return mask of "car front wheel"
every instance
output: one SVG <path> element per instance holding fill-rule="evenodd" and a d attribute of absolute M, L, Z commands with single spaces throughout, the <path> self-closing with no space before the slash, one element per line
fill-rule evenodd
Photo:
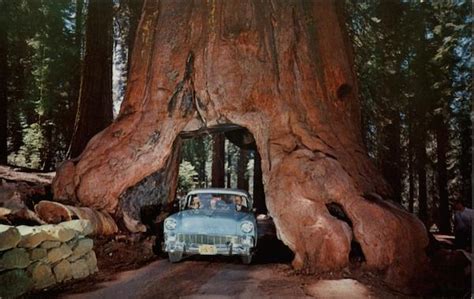
<path fill-rule="evenodd" d="M 242 263 L 247 265 L 250 264 L 251 264 L 253 255 L 251 254 L 247 255 L 245 255 L 241 256 L 242 262 Z"/>
<path fill-rule="evenodd" d="M 169 252 L 168 255 L 169 260 L 171 263 L 175 263 L 179 262 L 182 258 L 182 252 Z"/>

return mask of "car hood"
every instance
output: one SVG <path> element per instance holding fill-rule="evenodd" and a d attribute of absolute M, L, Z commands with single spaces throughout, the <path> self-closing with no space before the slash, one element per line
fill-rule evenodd
<path fill-rule="evenodd" d="M 241 234 L 240 225 L 244 220 L 250 221 L 255 224 L 255 219 L 253 215 L 248 213 L 233 211 L 228 211 L 204 209 L 202 210 L 188 210 L 182 211 L 171 216 L 173 218 L 177 221 L 177 227 L 176 232 L 179 233 L 205 234 L 210 235 L 237 235 Z"/>

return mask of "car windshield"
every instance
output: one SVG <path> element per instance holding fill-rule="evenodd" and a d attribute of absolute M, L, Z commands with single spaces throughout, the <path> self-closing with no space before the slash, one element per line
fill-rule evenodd
<path fill-rule="evenodd" d="M 185 209 L 200 209 L 223 210 L 234 210 L 244 212 L 248 212 L 248 201 L 246 197 L 241 195 L 235 194 L 208 193 L 200 193 L 198 194 L 193 194 L 188 196 L 186 204 Z"/>

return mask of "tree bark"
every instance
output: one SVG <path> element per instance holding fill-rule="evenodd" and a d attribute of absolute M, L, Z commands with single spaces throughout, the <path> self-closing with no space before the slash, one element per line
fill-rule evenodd
<path fill-rule="evenodd" d="M 84 62 L 82 71 L 80 92 L 73 136 L 69 151 L 69 157 L 76 157 L 80 155 L 91 138 L 96 134 L 108 126 L 113 121 L 112 102 L 112 45 L 113 41 L 112 30 L 112 0 L 90 0 L 88 6 L 88 14 L 86 24 L 86 38 Z"/>
<path fill-rule="evenodd" d="M 256 214 L 264 214 L 268 213 L 265 201 L 265 195 L 262 174 L 262 170 L 261 159 L 260 155 L 256 150 L 254 160 L 254 174 L 253 195 L 254 203 L 256 210 Z"/>
<path fill-rule="evenodd" d="M 0 16 L 0 108 L 0 164 L 7 164 L 8 151 L 7 149 L 8 115 L 8 106 L 7 89 L 8 87 L 7 82 L 9 75 L 9 70 L 7 60 L 7 47 L 8 43 L 7 36 L 7 27 L 8 23 L 5 16 L 7 7 L 5 1 L 0 0 L 0 10 L 2 13 Z"/>
<path fill-rule="evenodd" d="M 237 188 L 242 189 L 248 191 L 249 187 L 249 183 L 247 173 L 247 165 L 249 160 L 248 157 L 249 153 L 248 150 L 247 150 L 240 148 L 239 151 L 238 165 L 237 174 Z"/>
<path fill-rule="evenodd" d="M 451 215 L 449 206 L 448 187 L 447 157 L 449 140 L 449 133 L 447 124 L 442 114 L 435 117 L 435 123 L 436 141 L 437 147 L 436 151 L 437 155 L 437 181 L 439 197 L 439 228 L 441 233 L 451 233 Z"/>
<path fill-rule="evenodd" d="M 416 157 L 416 170 L 418 181 L 418 215 L 422 222 L 426 225 L 428 224 L 427 198 L 427 180 L 426 165 L 427 161 L 426 144 L 426 133 L 419 130 L 417 134 L 418 136 L 415 153 Z"/>
<path fill-rule="evenodd" d="M 84 32 L 83 31 L 84 16 L 83 11 L 84 0 L 76 0 L 76 7 L 75 11 L 76 15 L 75 20 L 75 32 L 74 37 L 75 55 L 74 74 L 75 72 L 73 84 L 71 90 L 71 107 L 70 112 L 67 119 L 74 119 L 77 112 L 80 91 L 81 81 L 83 49 Z M 72 140 L 75 124 L 73 123 L 67 125 L 69 129 L 67 136 L 68 140 Z"/>
<path fill-rule="evenodd" d="M 364 269 L 379 271 L 390 286 L 403 290 L 419 287 L 427 261 L 425 251 L 428 241 L 426 230 L 422 223 L 411 214 L 382 199 L 389 189 L 366 154 L 361 141 L 359 104 L 350 44 L 345 32 L 342 2 L 330 1 L 291 2 L 287 1 L 213 1 L 196 3 L 189 1 L 145 1 L 134 50 L 129 85 L 118 119 L 106 129 L 95 136 L 76 163 L 66 162 L 58 171 L 53 188 L 56 198 L 75 198 L 84 205 L 115 212 L 122 203 L 121 194 L 158 170 L 169 176 L 174 173 L 165 171 L 175 149 L 175 141 L 182 132 L 233 125 L 244 127 L 253 135 L 262 160 L 262 172 L 267 206 L 277 228 L 279 237 L 295 254 L 293 267 L 307 271 L 332 271 L 348 267 L 352 241 L 359 242 L 365 258 Z M 331 204 L 340 206 L 350 220 L 350 224 L 332 216 L 327 206 Z M 139 198 L 128 198 L 133 204 L 122 210 L 135 209 L 129 207 L 147 205 Z M 141 219 L 133 213 L 132 218 L 140 224 Z"/>
<path fill-rule="evenodd" d="M 133 46 L 135 41 L 136 33 L 140 19 L 142 9 L 144 0 L 126 0 L 128 5 L 129 13 L 129 22 L 128 45 L 128 53 L 127 70 L 129 71 L 131 68 L 131 59 L 133 51 Z"/>
<path fill-rule="evenodd" d="M 90 221 L 92 229 L 92 234 L 97 235 L 111 235 L 117 233 L 118 228 L 115 222 L 107 212 L 97 211 L 91 208 L 70 206 L 55 202 L 42 200 L 37 204 L 35 206 L 35 211 L 41 220 L 45 221 L 46 223 L 57 224 L 65 221 L 69 221 L 75 219 L 82 219 Z"/>
<path fill-rule="evenodd" d="M 212 175 L 211 183 L 212 187 L 225 187 L 225 173 L 226 175 L 225 168 L 225 137 L 223 133 L 216 133 L 213 137 L 213 143 L 212 166 L 212 171 L 211 175 Z"/>
<path fill-rule="evenodd" d="M 384 127 L 381 134 L 383 139 L 382 143 L 381 168 L 383 174 L 393 190 L 393 200 L 396 202 L 401 204 L 402 200 L 402 169 L 401 142 L 401 131 L 400 116 L 398 111 L 394 111 L 391 119 L 391 123 Z"/>

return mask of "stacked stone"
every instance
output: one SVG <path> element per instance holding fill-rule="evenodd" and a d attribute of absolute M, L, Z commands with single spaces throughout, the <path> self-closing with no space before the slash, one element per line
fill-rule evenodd
<path fill-rule="evenodd" d="M 98 270 L 96 257 L 93 248 L 93 239 L 84 237 L 92 233 L 92 226 L 88 220 L 73 220 L 54 225 L 28 226 L 12 226 L 0 225 L 0 298 L 16 297 L 30 290 L 43 289 L 67 280 L 84 278 Z"/>

